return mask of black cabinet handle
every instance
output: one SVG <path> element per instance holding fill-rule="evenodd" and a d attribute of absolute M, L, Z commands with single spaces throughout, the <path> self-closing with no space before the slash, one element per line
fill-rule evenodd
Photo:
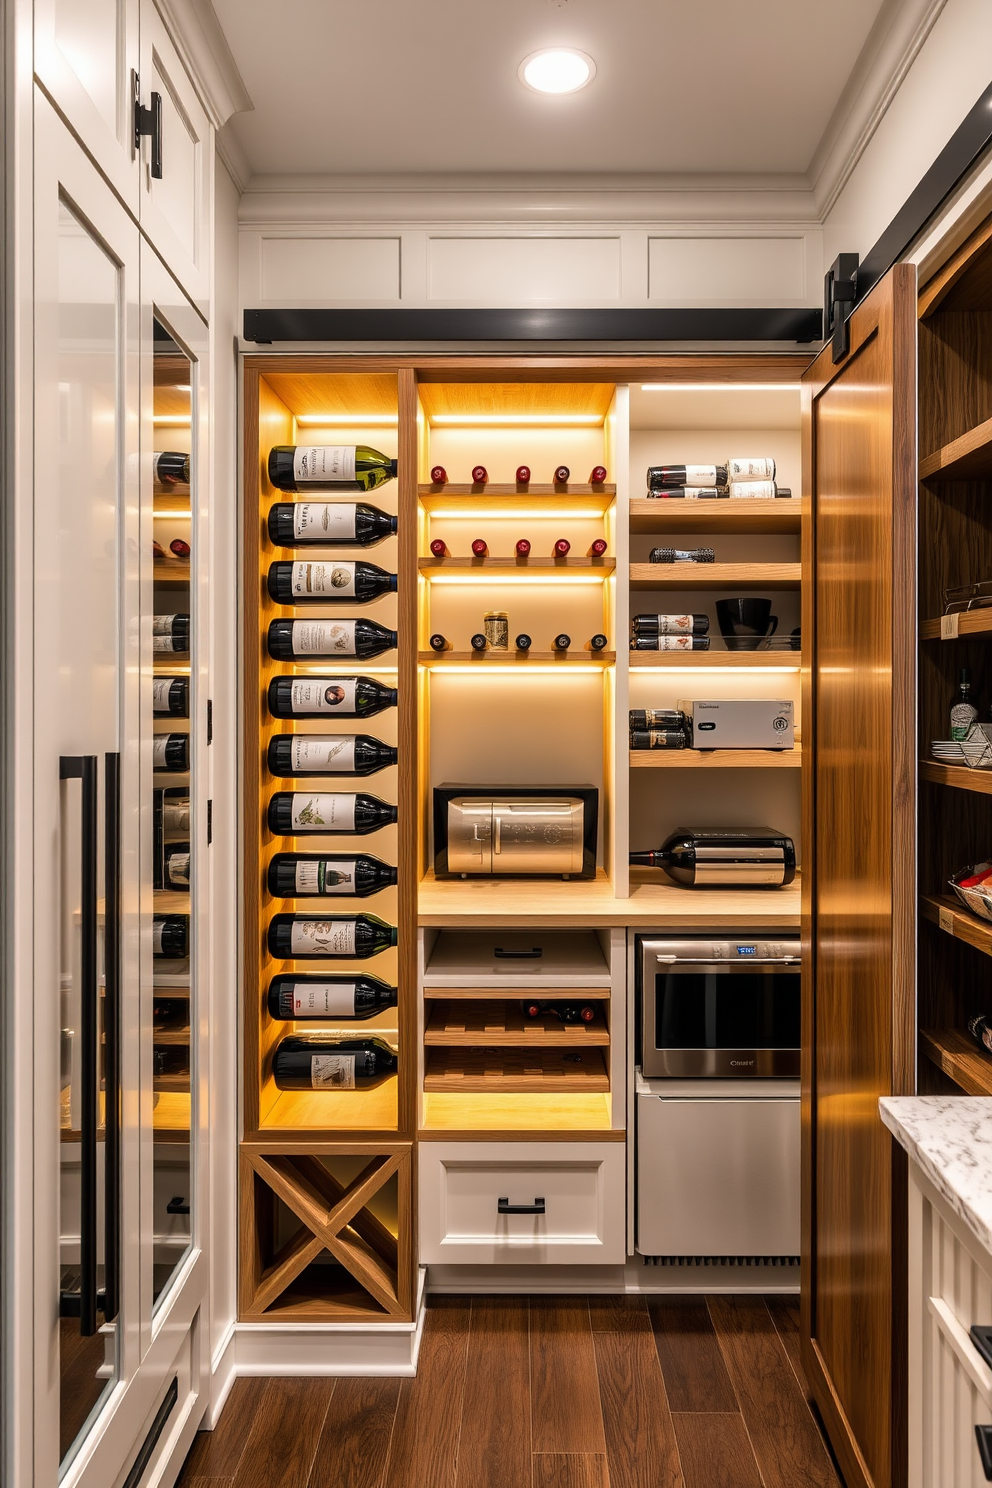
<path fill-rule="evenodd" d="M 120 1030 L 122 1013 L 121 982 L 121 773 L 120 753 L 105 754 L 105 861 L 104 876 L 105 900 L 104 960 L 105 976 L 104 1018 L 105 1162 L 105 1281 L 104 1316 L 107 1323 L 117 1318 L 120 1302 L 121 1122 Z"/>
<path fill-rule="evenodd" d="M 171 1215 L 190 1214 L 190 1205 L 183 1196 L 174 1196 L 168 1203 L 166 1207 L 166 1212 Z"/>
<path fill-rule="evenodd" d="M 532 1205 L 510 1205 L 508 1197 L 499 1197 L 497 1207 L 499 1215 L 527 1214 L 536 1214 L 543 1215 L 546 1211 L 544 1197 L 535 1197 Z"/>
<path fill-rule="evenodd" d="M 986 1481 L 992 1481 L 992 1425 L 976 1425 L 975 1430 L 979 1455 Z"/>
<path fill-rule="evenodd" d="M 81 779 L 80 948 L 80 989 L 81 1053 L 80 1086 L 81 1109 L 80 1190 L 80 1336 L 93 1336 L 97 1329 L 97 1139 L 99 1090 L 98 1069 L 98 957 L 97 886 L 98 859 L 97 836 L 97 755 L 60 756 L 60 780 Z"/>
<path fill-rule="evenodd" d="M 156 179 L 161 179 L 163 174 L 162 164 L 163 110 L 162 94 L 152 91 L 150 108 L 143 107 L 140 101 L 140 80 L 137 73 L 132 70 L 132 90 L 134 114 L 134 150 L 139 151 L 142 136 L 151 136 L 151 176 Z"/>
<path fill-rule="evenodd" d="M 527 959 L 540 958 L 543 954 L 543 950 L 539 947 L 535 947 L 529 950 L 505 949 L 501 947 L 494 947 L 494 955 L 496 958 L 515 959 Z"/>

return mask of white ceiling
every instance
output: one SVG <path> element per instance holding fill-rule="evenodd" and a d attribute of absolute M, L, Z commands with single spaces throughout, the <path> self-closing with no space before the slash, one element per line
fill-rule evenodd
<path fill-rule="evenodd" d="M 230 122 L 254 174 L 512 173 L 801 174 L 808 170 L 884 0 L 623 0 L 282 0 L 214 0 L 214 6 L 255 108 Z M 599 72 L 591 85 L 575 95 L 554 98 L 537 95 L 518 82 L 517 67 L 526 54 L 549 45 L 574 46 L 593 55 Z"/>

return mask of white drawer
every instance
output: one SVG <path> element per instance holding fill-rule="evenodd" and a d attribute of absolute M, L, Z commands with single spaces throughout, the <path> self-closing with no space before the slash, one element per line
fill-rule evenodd
<path fill-rule="evenodd" d="M 503 1263 L 623 1264 L 625 1259 L 625 1143 L 541 1143 L 508 1141 L 499 1143 L 421 1143 L 419 1149 L 420 1227 L 421 1262 L 428 1263 L 473 1264 Z M 535 1200 L 543 1200 L 543 1213 L 500 1214 L 500 1201 L 506 1199 L 510 1206 L 535 1206 Z"/>

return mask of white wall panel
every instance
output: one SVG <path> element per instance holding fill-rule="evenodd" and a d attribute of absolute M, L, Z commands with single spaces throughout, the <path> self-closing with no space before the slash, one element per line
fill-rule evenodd
<path fill-rule="evenodd" d="M 335 303 L 396 302 L 400 297 L 400 239 L 396 237 L 316 237 L 262 236 L 258 241 L 260 302 L 300 306 Z"/>
<path fill-rule="evenodd" d="M 428 301 L 433 302 L 514 306 L 532 304 L 610 304 L 618 302 L 621 292 L 621 247 L 619 237 L 498 237 L 433 237 L 428 242 Z"/>
<path fill-rule="evenodd" d="M 784 237 L 748 236 L 687 236 L 657 237 L 649 239 L 648 298 L 653 303 L 671 305 L 786 305 L 806 299 L 806 247 L 803 235 Z"/>

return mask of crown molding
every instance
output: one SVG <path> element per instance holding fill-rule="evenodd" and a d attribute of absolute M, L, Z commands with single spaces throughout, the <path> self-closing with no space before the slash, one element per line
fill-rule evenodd
<path fill-rule="evenodd" d="M 215 131 L 215 144 L 217 155 L 231 177 L 239 193 L 239 199 L 244 196 L 251 173 L 249 162 L 235 131 L 228 125 Z"/>
<path fill-rule="evenodd" d="M 210 0 L 154 0 L 186 68 L 196 85 L 202 101 L 214 127 L 219 130 L 233 114 L 252 110 L 253 106 L 222 28 Z"/>

